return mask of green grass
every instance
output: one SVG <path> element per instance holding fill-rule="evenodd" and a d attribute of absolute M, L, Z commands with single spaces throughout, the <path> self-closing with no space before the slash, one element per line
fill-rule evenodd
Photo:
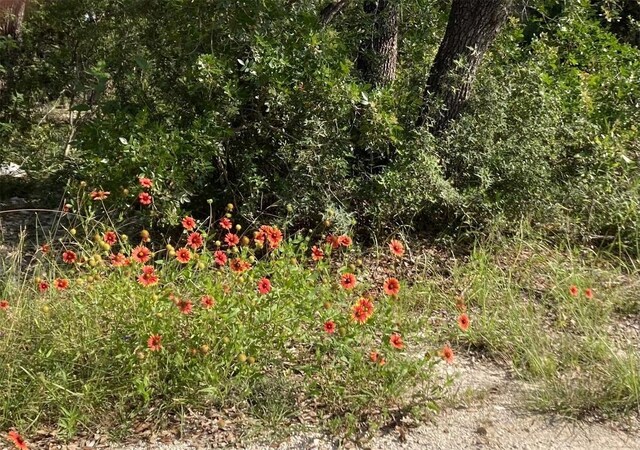
<path fill-rule="evenodd" d="M 468 334 L 459 334 L 449 326 L 450 334 L 441 336 L 448 328 L 437 329 L 431 339 L 455 341 L 458 349 L 471 348 L 483 351 L 499 362 L 511 366 L 522 379 L 532 382 L 534 388 L 529 398 L 532 409 L 575 417 L 618 417 L 624 414 L 640 412 L 640 366 L 638 333 L 629 335 L 631 343 L 626 343 L 627 333 L 621 325 L 628 320 L 638 325 L 638 273 L 632 260 L 627 263 L 588 251 L 557 250 L 539 241 L 512 238 L 476 246 L 466 261 L 454 261 L 449 266 L 450 275 L 430 278 L 419 282 L 415 289 L 430 296 L 429 310 L 445 310 L 451 319 L 456 316 L 454 295 L 463 293 L 472 323 Z M 568 291 L 573 284 L 579 288 L 579 297 L 573 297 Z M 590 287 L 594 293 L 593 299 L 586 298 L 583 291 Z"/>
<path fill-rule="evenodd" d="M 171 237 L 171 246 L 160 236 L 129 238 L 120 233 L 114 246 L 105 245 L 103 233 L 145 220 L 113 213 L 81 191 L 72 206 L 78 215 L 65 215 L 58 223 L 56 235 L 45 238 L 52 246 L 48 253 L 36 249 L 28 271 L 21 265 L 22 255 L 32 244 L 20 243 L 13 256 L 4 258 L 0 297 L 9 301 L 9 309 L 0 310 L 0 429 L 15 428 L 29 436 L 43 426 L 55 428 L 67 440 L 82 431 L 105 428 L 118 438 L 141 419 L 161 425 L 189 410 L 239 411 L 269 429 L 300 423 L 319 426 L 332 433 L 352 436 L 372 431 L 404 414 L 418 416 L 438 407 L 451 380 L 443 380 L 434 374 L 441 347 L 450 343 L 457 354 L 472 347 L 511 367 L 534 387 L 529 397 L 531 408 L 576 417 L 611 417 L 640 412 L 640 364 L 637 348 L 625 343 L 624 320 L 639 324 L 638 274 L 633 261 L 624 262 L 583 250 L 557 249 L 531 238 L 496 239 L 479 244 L 467 255 L 436 260 L 418 251 L 413 257 L 393 258 L 383 246 L 366 258 L 354 246 L 333 249 L 323 241 L 328 229 L 288 233 L 277 249 L 269 250 L 257 242 L 250 228 L 242 245 L 230 248 L 221 242 L 225 234 L 215 220 L 198 223 L 207 245 L 191 253 L 192 259 L 184 265 L 175 259 L 175 249 L 186 245 L 187 232 Z M 137 282 L 143 264 L 113 267 L 107 257 L 119 251 L 128 255 L 139 244 L 154 251 L 149 261 L 159 277 L 158 284 L 146 287 Z M 362 296 L 372 297 L 376 311 L 365 324 L 355 323 L 351 316 L 354 303 Z M 215 251 L 222 249 L 231 259 L 239 258 L 250 263 L 251 269 L 239 274 L 214 263 Z M 456 297 L 463 296 L 472 325 L 466 333 L 458 329 Z M 397 299 L 384 294 L 381 283 L 389 276 L 399 277 L 402 287 Z M 69 279 L 69 289 L 38 291 L 38 280 L 52 281 L 57 278 Z M 354 272 L 359 282 L 353 290 L 344 290 L 338 281 L 343 272 Z M 401 351 L 388 342 L 392 333 L 401 333 L 407 347 Z M 146 346 L 149 336 L 162 335 L 162 349 L 154 352 Z M 271 279 L 272 291 L 265 295 L 258 293 L 257 284 L 264 277 Z M 73 265 L 61 261 L 62 251 L 73 249 L 79 258 Z M 326 258 L 316 262 L 310 257 L 313 244 L 324 248 Z M 184 315 L 177 306 L 178 299 L 193 301 L 193 312 Z M 337 333 L 329 335 L 322 325 L 329 320 L 336 321 Z M 204 294 L 217 300 L 210 310 L 199 303 Z M 372 362 L 369 354 L 375 350 L 386 360 L 384 365 Z M 574 284 L 581 292 L 576 298 L 568 292 Z M 583 294 L 588 287 L 596 294 L 590 299 Z"/>

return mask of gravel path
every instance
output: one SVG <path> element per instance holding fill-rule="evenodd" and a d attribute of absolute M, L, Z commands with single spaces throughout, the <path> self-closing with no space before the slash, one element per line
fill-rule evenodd
<path fill-rule="evenodd" d="M 412 428 L 405 427 L 374 437 L 371 441 L 361 444 L 360 448 L 373 450 L 472 449 L 564 449 L 587 450 L 640 449 L 640 434 L 636 431 L 624 431 L 611 425 L 569 421 L 554 417 L 532 414 L 517 404 L 528 386 L 511 378 L 505 371 L 491 364 L 473 361 L 460 357 L 456 365 L 447 369 L 456 373 L 459 377 L 455 387 L 455 401 L 434 418 L 433 422 Z M 282 442 L 255 443 L 237 447 L 249 450 L 288 450 L 301 449 L 327 450 L 341 448 L 328 437 L 313 433 L 299 433 Z M 202 438 L 189 440 L 187 435 L 184 440 L 170 444 L 140 444 L 123 447 L 112 447 L 118 450 L 178 450 L 214 448 Z M 345 444 L 344 448 L 356 448 L 355 444 Z"/>

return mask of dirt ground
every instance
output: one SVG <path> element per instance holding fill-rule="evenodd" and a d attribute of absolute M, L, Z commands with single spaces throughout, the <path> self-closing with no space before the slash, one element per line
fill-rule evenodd
<path fill-rule="evenodd" d="M 454 400 L 451 406 L 445 408 L 429 423 L 413 427 L 401 427 L 387 433 L 381 433 L 368 442 L 361 444 L 360 448 L 373 450 L 420 449 L 564 449 L 587 450 L 640 449 L 640 434 L 637 422 L 621 425 L 569 421 L 558 417 L 531 413 L 522 404 L 524 395 L 531 386 L 516 380 L 505 370 L 487 361 L 476 361 L 471 357 L 460 356 L 455 364 L 445 369 L 458 377 L 454 387 Z M 285 450 L 304 449 L 325 450 L 341 448 L 331 437 L 312 432 L 297 433 L 282 442 L 266 441 L 235 445 L 248 450 Z M 171 443 L 155 444 L 146 443 L 113 448 L 119 450 L 179 450 L 212 448 L 216 445 L 212 436 L 200 435 L 194 436 L 185 435 L 182 440 Z M 357 448 L 356 444 L 346 443 L 343 448 Z"/>

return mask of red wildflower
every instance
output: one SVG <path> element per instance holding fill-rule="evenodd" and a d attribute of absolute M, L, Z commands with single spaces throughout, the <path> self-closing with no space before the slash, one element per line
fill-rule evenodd
<path fill-rule="evenodd" d="M 267 227 L 266 231 L 267 235 L 267 239 L 269 243 L 270 249 L 274 249 L 278 248 L 283 238 L 283 234 L 278 228 L 274 227 Z"/>
<path fill-rule="evenodd" d="M 241 273 L 249 269 L 250 269 L 251 265 L 246 261 L 245 261 L 240 258 L 236 258 L 232 260 L 230 264 L 230 268 L 233 272 L 237 273 Z"/>
<path fill-rule="evenodd" d="M 579 294 L 579 290 L 577 286 L 573 285 L 572 285 L 569 290 L 570 295 L 574 297 L 577 297 Z"/>
<path fill-rule="evenodd" d="M 157 334 L 154 334 L 149 337 L 147 341 L 147 345 L 151 352 L 152 351 L 160 351 L 162 348 L 162 336 Z"/>
<path fill-rule="evenodd" d="M 39 292 L 43 293 L 48 290 L 49 286 L 49 284 L 45 281 L 40 281 L 38 284 L 38 288 Z"/>
<path fill-rule="evenodd" d="M 187 248 L 183 247 L 176 250 L 176 258 L 180 263 L 185 264 L 189 262 L 191 258 L 191 253 Z"/>
<path fill-rule="evenodd" d="M 14 444 L 17 449 L 22 450 L 28 450 L 28 447 L 25 440 L 24 439 L 20 434 L 15 431 L 10 431 L 7 436 L 10 441 Z"/>
<path fill-rule="evenodd" d="M 334 321 L 330 320 L 329 320 L 324 323 L 324 329 L 328 334 L 332 334 L 335 333 L 336 329 L 336 325 Z"/>
<path fill-rule="evenodd" d="M 370 299 L 362 297 L 352 306 L 352 319 L 358 323 L 363 324 L 373 315 L 374 307 L 373 303 Z"/>
<path fill-rule="evenodd" d="M 357 282 L 355 275 L 351 273 L 346 273 L 341 276 L 340 283 L 343 288 L 348 290 L 352 289 L 356 286 Z"/>
<path fill-rule="evenodd" d="M 69 280 L 65 279 L 57 278 L 53 281 L 53 286 L 58 290 L 64 290 L 68 288 L 69 286 Z"/>
<path fill-rule="evenodd" d="M 204 245 L 204 240 L 201 234 L 197 232 L 193 232 L 188 236 L 187 241 L 187 245 L 194 249 L 198 249 Z"/>
<path fill-rule="evenodd" d="M 151 266 L 146 265 L 142 267 L 142 274 L 138 276 L 137 281 L 142 285 L 146 287 L 154 285 L 158 283 L 159 279 L 158 275 L 155 273 L 155 269 Z"/>
<path fill-rule="evenodd" d="M 232 228 L 232 221 L 226 217 L 224 217 L 219 221 L 219 225 L 222 229 L 229 230 Z"/>
<path fill-rule="evenodd" d="M 223 240 L 226 242 L 229 247 L 237 246 L 241 240 L 239 238 L 236 234 L 228 232 Z"/>
<path fill-rule="evenodd" d="M 150 178 L 144 177 L 140 177 L 138 180 L 141 187 L 146 188 L 152 188 L 153 186 L 153 182 Z"/>
<path fill-rule="evenodd" d="M 405 252 L 404 245 L 398 240 L 392 239 L 389 244 L 389 247 L 391 252 L 394 256 L 401 257 L 403 256 Z"/>
<path fill-rule="evenodd" d="M 403 349 L 405 346 L 401 336 L 397 333 L 393 333 L 390 337 L 389 341 L 391 345 L 397 349 Z"/>
<path fill-rule="evenodd" d="M 316 261 L 322 260 L 324 256 L 324 251 L 316 246 L 314 245 L 311 250 L 313 260 Z"/>
<path fill-rule="evenodd" d="M 271 284 L 269 279 L 267 278 L 262 278 L 258 283 L 258 290 L 260 294 L 268 294 L 271 290 Z"/>
<path fill-rule="evenodd" d="M 380 355 L 377 351 L 371 351 L 369 355 L 371 362 L 378 362 Z"/>
<path fill-rule="evenodd" d="M 117 234 L 113 231 L 107 231 L 103 236 L 103 241 L 108 244 L 110 245 L 114 245 L 117 241 Z"/>
<path fill-rule="evenodd" d="M 44 244 L 42 245 L 41 246 L 41 251 L 46 254 L 50 252 L 51 248 L 50 244 Z"/>
<path fill-rule="evenodd" d="M 131 258 L 135 261 L 142 264 L 146 263 L 151 257 L 151 251 L 144 246 L 140 245 L 133 249 L 131 254 Z"/>
<path fill-rule="evenodd" d="M 216 264 L 220 266 L 222 266 L 226 265 L 228 259 L 226 253 L 220 250 L 216 250 L 214 254 L 214 259 Z"/>
<path fill-rule="evenodd" d="M 9 306 L 9 302 L 6 300 L 0 300 L 0 310 L 8 310 Z"/>
<path fill-rule="evenodd" d="M 342 235 L 337 238 L 338 245 L 345 247 L 350 247 L 352 244 L 352 238 L 346 235 Z"/>
<path fill-rule="evenodd" d="M 191 301 L 187 300 L 179 300 L 176 304 L 181 313 L 187 315 L 191 313 L 193 309 L 193 305 Z"/>
<path fill-rule="evenodd" d="M 465 313 L 464 313 L 459 316 L 457 321 L 458 325 L 462 331 L 467 331 L 470 325 L 470 320 L 467 314 Z"/>
<path fill-rule="evenodd" d="M 104 200 L 110 195 L 110 191 L 105 191 L 99 190 L 97 191 L 95 190 L 90 193 L 92 200 L 96 201 L 100 201 Z"/>
<path fill-rule="evenodd" d="M 142 192 L 138 194 L 138 200 L 141 205 L 146 206 L 150 205 L 152 203 L 153 199 L 151 195 L 146 192 Z"/>
<path fill-rule="evenodd" d="M 184 229 L 188 231 L 192 231 L 196 226 L 196 222 L 194 218 L 193 218 L 189 216 L 183 218 L 181 222 Z"/>
<path fill-rule="evenodd" d="M 329 243 L 333 249 L 337 249 L 340 245 L 339 240 L 339 238 L 333 235 L 327 235 L 326 239 L 325 239 L 327 243 Z"/>
<path fill-rule="evenodd" d="M 454 355 L 453 351 L 449 345 L 448 344 L 443 347 L 443 348 L 441 352 L 441 355 L 445 361 L 449 364 L 453 363 L 454 359 Z"/>
<path fill-rule="evenodd" d="M 585 288 L 584 294 L 587 299 L 592 299 L 594 295 L 592 290 L 591 288 L 587 288 L 586 290 Z"/>
<path fill-rule="evenodd" d="M 201 302 L 202 306 L 206 309 L 208 309 L 214 306 L 215 302 L 214 298 L 209 295 L 205 295 L 201 297 Z"/>
<path fill-rule="evenodd" d="M 256 233 L 255 240 L 264 244 L 265 238 L 268 242 L 271 250 L 278 248 L 283 238 L 283 234 L 278 228 L 266 225 L 262 225 L 259 232 Z"/>
<path fill-rule="evenodd" d="M 395 278 L 390 278 L 384 281 L 383 287 L 385 294 L 392 296 L 397 296 L 399 292 L 400 288 L 400 284 L 398 280 Z"/>
<path fill-rule="evenodd" d="M 70 250 L 66 250 L 68 251 L 63 252 L 62 257 L 63 261 L 68 264 L 72 264 L 77 260 L 77 256 L 76 253 Z"/>
<path fill-rule="evenodd" d="M 112 266 L 117 267 L 121 267 L 126 266 L 130 264 L 130 260 L 123 254 L 121 253 L 117 253 L 119 254 L 112 254 L 109 256 Z"/>

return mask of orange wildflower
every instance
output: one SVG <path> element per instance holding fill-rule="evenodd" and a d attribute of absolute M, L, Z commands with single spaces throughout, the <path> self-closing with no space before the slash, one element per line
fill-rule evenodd
<path fill-rule="evenodd" d="M 226 253 L 220 250 L 216 250 L 214 254 L 214 260 L 217 265 L 222 266 L 226 265 L 228 259 Z"/>
<path fill-rule="evenodd" d="M 330 234 L 329 236 L 328 234 L 325 240 L 327 243 L 331 245 L 332 249 L 336 249 L 340 247 L 339 239 L 337 236 L 333 235 Z"/>
<path fill-rule="evenodd" d="M 345 247 L 350 247 L 352 244 L 352 238 L 346 235 L 342 235 L 337 238 L 338 245 Z"/>
<path fill-rule="evenodd" d="M 240 240 L 238 236 L 234 233 L 233 233 L 228 232 L 225 236 L 224 240 L 226 244 L 230 247 L 236 246 L 239 244 Z"/>
<path fill-rule="evenodd" d="M 70 250 L 66 250 L 68 251 L 63 252 L 62 257 L 63 261 L 68 264 L 72 264 L 77 260 L 77 256 L 76 253 Z"/>
<path fill-rule="evenodd" d="M 399 240 L 393 239 L 389 242 L 389 247 L 391 252 L 394 256 L 401 257 L 403 256 L 405 252 L 404 245 Z"/>
<path fill-rule="evenodd" d="M 154 285 L 159 282 L 159 278 L 155 272 L 155 269 L 151 266 L 142 266 L 142 274 L 138 276 L 137 281 L 142 285 L 146 287 Z"/>
<path fill-rule="evenodd" d="M 191 253 L 187 248 L 183 247 L 182 247 L 176 250 L 176 258 L 180 263 L 185 264 L 189 262 L 191 258 Z"/>
<path fill-rule="evenodd" d="M 69 286 L 69 280 L 60 278 L 56 278 L 53 282 L 53 286 L 58 290 L 64 290 L 68 288 Z"/>
<path fill-rule="evenodd" d="M 268 294 L 271 290 L 271 284 L 269 279 L 267 278 L 262 278 L 258 283 L 258 290 L 260 294 Z"/>
<path fill-rule="evenodd" d="M 248 262 L 243 260 L 240 258 L 236 258 L 232 260 L 230 264 L 230 268 L 233 272 L 238 273 L 242 273 L 251 268 L 251 266 Z"/>
<path fill-rule="evenodd" d="M 113 231 L 107 231 L 103 236 L 103 241 L 108 244 L 110 245 L 114 245 L 117 241 L 117 234 Z"/>
<path fill-rule="evenodd" d="M 215 302 L 214 298 L 212 296 L 208 295 L 203 295 L 201 298 L 201 302 L 202 306 L 206 309 L 208 309 L 214 306 Z"/>
<path fill-rule="evenodd" d="M 187 216 L 182 219 L 181 223 L 185 230 L 190 231 L 194 230 L 196 226 L 196 222 L 194 218 L 189 216 Z"/>
<path fill-rule="evenodd" d="M 312 258 L 315 261 L 319 261 L 323 259 L 324 255 L 324 251 L 316 246 L 314 245 L 311 250 Z"/>
<path fill-rule="evenodd" d="M 324 331 L 328 333 L 329 334 L 334 334 L 336 330 L 336 325 L 334 321 L 333 320 L 329 320 L 324 323 Z"/>
<path fill-rule="evenodd" d="M 146 206 L 150 205 L 153 201 L 153 198 L 149 193 L 145 192 L 140 192 L 138 195 L 138 200 L 141 205 Z"/>
<path fill-rule="evenodd" d="M 454 359 L 454 355 L 453 351 L 450 346 L 446 344 L 441 351 L 441 355 L 444 360 L 449 364 L 453 363 Z"/>
<path fill-rule="evenodd" d="M 585 288 L 584 294 L 587 299 L 592 299 L 594 295 L 592 290 L 591 288 L 587 288 L 586 290 Z"/>
<path fill-rule="evenodd" d="M 147 341 L 147 345 L 151 352 L 152 351 L 160 351 L 162 348 L 162 336 L 157 334 L 154 334 L 149 337 Z"/>
<path fill-rule="evenodd" d="M 90 193 L 90 197 L 95 201 L 101 201 L 106 199 L 110 194 L 110 191 L 94 190 Z"/>
<path fill-rule="evenodd" d="M 123 254 L 121 253 L 117 253 L 119 254 L 112 254 L 109 256 L 112 266 L 117 267 L 121 267 L 126 266 L 130 264 L 130 260 Z"/>
<path fill-rule="evenodd" d="M 352 319 L 358 323 L 363 324 L 367 322 L 369 318 L 373 315 L 374 309 L 373 303 L 370 299 L 362 297 L 352 306 Z"/>
<path fill-rule="evenodd" d="M 224 217 L 219 221 L 219 225 L 222 229 L 229 230 L 231 229 L 233 224 L 231 220 L 226 217 Z"/>
<path fill-rule="evenodd" d="M 385 294 L 392 296 L 397 296 L 399 292 L 400 288 L 400 284 L 398 280 L 395 278 L 390 278 L 384 281 L 383 287 Z"/>
<path fill-rule="evenodd" d="M 204 245 L 204 240 L 201 234 L 197 232 L 193 232 L 188 236 L 187 241 L 187 245 L 194 249 L 198 249 Z"/>
<path fill-rule="evenodd" d="M 467 314 L 465 313 L 464 313 L 459 316 L 457 321 L 458 325 L 462 331 L 467 331 L 470 325 L 470 320 Z"/>
<path fill-rule="evenodd" d="M 569 288 L 569 292 L 571 296 L 576 297 L 579 295 L 579 290 L 577 286 L 573 285 Z"/>
<path fill-rule="evenodd" d="M 10 431 L 7 436 L 10 441 L 14 444 L 17 449 L 22 450 L 28 450 L 28 447 L 25 440 L 24 439 L 20 434 L 15 431 Z"/>
<path fill-rule="evenodd" d="M 356 286 L 357 282 L 355 275 L 351 273 L 346 273 L 341 276 L 340 281 L 341 286 L 345 289 L 348 290 L 352 289 Z"/>
<path fill-rule="evenodd" d="M 138 180 L 141 187 L 146 188 L 152 188 L 153 184 L 153 182 L 150 178 L 144 177 L 140 177 Z"/>
<path fill-rule="evenodd" d="M 389 341 L 392 346 L 397 349 L 402 349 L 406 346 L 405 345 L 400 334 L 396 333 L 393 333 L 390 337 Z"/>
<path fill-rule="evenodd" d="M 151 251 L 144 246 L 140 245 L 133 249 L 131 254 L 131 258 L 135 261 L 142 264 L 146 263 L 150 259 L 151 255 Z"/>

